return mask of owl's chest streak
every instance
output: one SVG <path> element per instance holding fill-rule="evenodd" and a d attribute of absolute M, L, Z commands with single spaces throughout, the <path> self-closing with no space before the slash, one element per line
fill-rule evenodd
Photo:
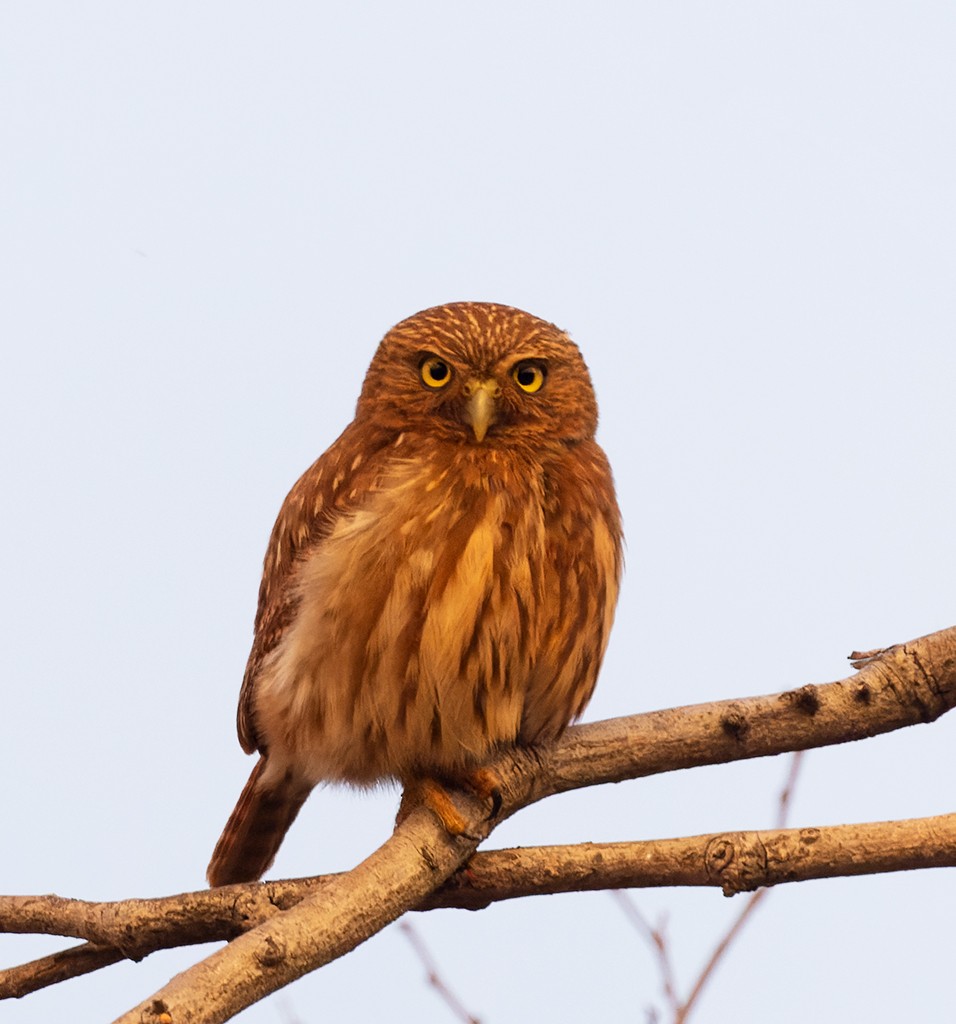
<path fill-rule="evenodd" d="M 358 783 L 425 770 L 454 771 L 482 758 L 497 743 L 514 741 L 520 725 L 530 655 L 545 624 L 546 602 L 541 585 L 545 575 L 544 516 L 540 493 L 518 494 L 484 479 L 466 486 L 457 480 L 411 476 L 371 493 L 362 508 L 344 517 L 301 565 L 295 582 L 298 600 L 294 622 L 264 667 L 256 705 L 269 745 L 284 747 L 317 778 L 341 778 Z"/>

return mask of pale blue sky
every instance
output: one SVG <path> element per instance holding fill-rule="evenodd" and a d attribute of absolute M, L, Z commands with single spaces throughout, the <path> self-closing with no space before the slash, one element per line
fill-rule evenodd
<path fill-rule="evenodd" d="M 0 531 L 4 813 L 0 890 L 106 899 L 200 888 L 211 848 L 251 766 L 236 744 L 233 719 L 268 531 L 288 487 L 349 421 L 368 358 L 387 327 L 418 309 L 458 298 L 505 301 L 559 323 L 580 343 L 594 377 L 628 533 L 628 572 L 615 636 L 588 719 L 838 679 L 850 649 L 885 645 L 956 623 L 953 443 L 956 432 L 956 11 L 950 3 L 355 3 L 12 3 L 0 7 L 0 412 L 3 527 Z M 949 1013 L 955 878 L 949 870 L 781 887 L 712 984 L 699 1020 L 939 1020 Z M 451 985 L 484 1024 L 530 1019 L 640 1021 L 659 993 L 654 961 L 605 893 L 415 917 Z M 786 764 L 781 760 L 700 770 L 555 799 L 505 823 L 490 845 L 670 836 L 768 825 Z M 810 756 L 792 820 L 803 826 L 950 812 L 956 720 Z M 342 961 L 245 1013 L 243 1022 L 451 1020 L 394 927 Z M 347 869 L 387 835 L 397 795 L 315 794 L 281 851 L 275 875 Z M 119 966 L 2 1007 L 3 1021 L 109 1020 L 153 991 L 202 952 L 186 949 Z M 711 891 L 639 893 L 648 916 L 668 912 L 681 979 L 690 979 L 738 903 Z M 56 941 L 0 937 L 3 964 L 51 951 Z"/>

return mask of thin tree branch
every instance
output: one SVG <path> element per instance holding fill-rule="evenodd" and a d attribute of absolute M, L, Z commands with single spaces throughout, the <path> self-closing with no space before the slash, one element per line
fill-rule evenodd
<path fill-rule="evenodd" d="M 0 971 L 0 998 L 19 998 L 45 987 L 109 966 L 127 958 L 124 953 L 115 947 L 83 943 L 15 967 Z"/>
<path fill-rule="evenodd" d="M 770 890 L 765 887 L 751 895 L 743 909 L 718 944 L 698 978 L 687 1000 L 679 1007 L 674 1019 L 676 1024 L 685 1024 L 693 1008 L 707 983 L 732 944 L 759 906 Z"/>
<path fill-rule="evenodd" d="M 480 1020 L 469 1012 L 443 979 L 437 964 L 418 932 L 405 920 L 397 925 L 408 941 L 425 970 L 428 983 L 432 986 L 454 1015 L 465 1024 L 481 1024 Z"/>
<path fill-rule="evenodd" d="M 674 1024 L 685 1024 L 704 987 L 744 926 L 768 893 L 768 888 L 761 888 L 751 895 L 715 948 L 696 980 L 687 999 L 682 1002 L 677 993 L 676 978 L 670 955 L 669 946 L 663 922 L 654 927 L 646 920 L 630 895 L 621 889 L 611 892 L 625 914 L 653 951 L 658 962 L 664 998 Z M 804 752 L 799 750 L 791 758 L 786 779 L 779 795 L 776 828 L 781 830 L 786 823 Z"/>
<path fill-rule="evenodd" d="M 786 779 L 778 800 L 778 810 L 775 824 L 778 829 L 784 828 L 787 823 L 793 797 L 802 766 L 805 751 L 796 751 L 791 759 Z"/>
<path fill-rule="evenodd" d="M 480 853 L 469 864 L 465 875 L 457 875 L 424 903 L 420 909 L 452 905 L 476 908 L 505 899 L 579 891 L 677 886 L 718 887 L 727 895 L 790 882 L 939 867 L 956 867 L 956 813 L 934 817 L 875 823 L 759 831 L 718 833 L 693 837 L 625 843 L 589 843 L 570 846 L 548 846 Z"/>
<path fill-rule="evenodd" d="M 669 1009 L 675 1019 L 680 1011 L 680 1002 L 677 992 L 676 977 L 670 955 L 666 932 L 666 918 L 661 918 L 656 926 L 652 926 L 626 891 L 616 889 L 611 894 L 633 926 L 640 933 L 652 950 L 657 960 L 662 983 L 662 990 Z M 650 1016 L 656 1019 L 656 1009 L 652 1006 L 648 1011 Z"/>
<path fill-rule="evenodd" d="M 690 993 L 675 1017 L 675 1024 L 685 1024 L 693 1008 L 711 977 L 731 946 L 771 889 L 764 887 L 754 892 L 748 899 L 746 904 L 716 947 L 698 977 Z M 782 830 L 786 824 L 792 800 L 805 751 L 796 751 L 791 759 L 788 774 L 779 798 L 776 824 L 777 830 Z"/>

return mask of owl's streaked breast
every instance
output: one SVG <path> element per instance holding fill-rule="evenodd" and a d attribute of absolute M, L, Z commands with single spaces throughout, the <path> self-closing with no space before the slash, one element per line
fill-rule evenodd
<path fill-rule="evenodd" d="M 314 779 L 340 779 L 366 785 L 384 776 L 405 776 L 424 764 L 452 772 L 480 759 L 494 742 L 513 741 L 519 732 L 523 703 L 520 681 L 529 675 L 528 655 L 537 637 L 544 556 L 544 522 L 540 484 L 527 480 L 516 495 L 513 482 L 486 476 L 467 463 L 436 474 L 426 462 L 396 461 L 358 510 L 340 518 L 330 534 L 297 567 L 298 608 L 292 624 L 262 666 L 257 684 L 256 716 L 271 757 L 293 762 Z"/>
<path fill-rule="evenodd" d="M 427 461 L 395 460 L 358 510 L 340 518 L 329 535 L 298 565 L 295 585 L 300 599 L 293 622 L 261 667 L 256 690 L 256 719 L 275 769 L 286 763 L 313 781 L 338 779 L 366 786 L 388 776 L 403 778 L 425 771 L 455 774 L 481 761 L 495 746 L 558 731 L 568 722 L 568 689 L 584 680 L 585 703 L 601 658 L 616 591 L 616 548 L 608 531 L 596 520 L 591 545 L 601 578 L 607 578 L 602 608 L 588 608 L 593 636 L 583 636 L 580 657 L 590 657 L 594 665 L 581 666 L 563 650 L 549 648 L 549 634 L 561 634 L 569 616 L 580 621 L 581 608 L 567 608 L 569 587 L 548 561 L 545 479 L 514 457 L 500 453 L 464 454 L 439 472 Z M 554 686 L 561 711 L 554 720 L 541 696 Z M 587 595 L 570 595 L 580 603 Z"/>

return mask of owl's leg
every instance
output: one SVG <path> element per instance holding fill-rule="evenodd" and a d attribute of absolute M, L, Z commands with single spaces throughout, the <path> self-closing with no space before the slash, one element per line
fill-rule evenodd
<path fill-rule="evenodd" d="M 423 804 L 435 813 L 448 833 L 453 836 L 468 835 L 468 824 L 455 805 L 447 789 L 434 777 L 417 777 L 404 780 L 402 797 L 396 819 L 396 825 L 400 824 L 411 812 L 416 807 Z"/>
<path fill-rule="evenodd" d="M 402 797 L 395 824 L 404 820 L 415 806 L 422 803 L 435 813 L 449 834 L 455 836 L 463 835 L 471 838 L 467 823 L 455 804 L 446 786 L 435 777 L 426 776 L 405 780 Z M 500 810 L 502 801 L 501 790 L 501 780 L 497 774 L 486 768 L 479 768 L 453 781 L 470 790 L 481 800 L 490 800 L 492 806 L 487 820 L 493 820 Z"/>
<path fill-rule="evenodd" d="M 420 792 L 422 800 L 439 818 L 447 832 L 453 836 L 466 835 L 468 828 L 467 823 L 455 805 L 449 791 L 438 781 L 431 778 L 423 778 L 420 783 Z"/>

